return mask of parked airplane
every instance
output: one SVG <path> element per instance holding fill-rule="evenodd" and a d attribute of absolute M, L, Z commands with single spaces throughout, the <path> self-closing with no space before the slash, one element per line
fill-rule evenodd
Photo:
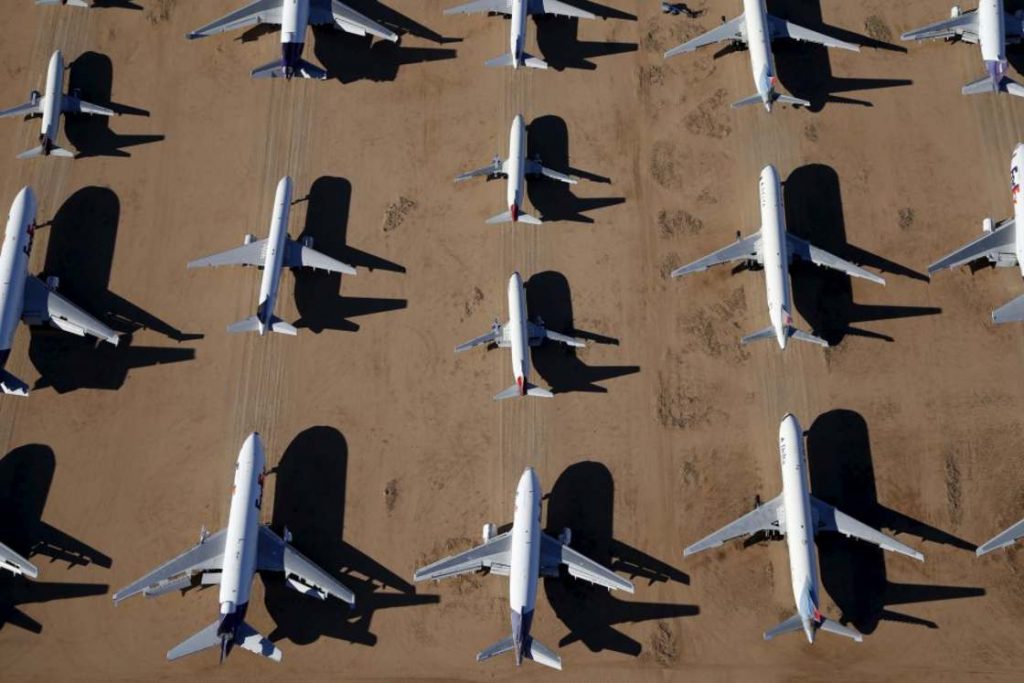
<path fill-rule="evenodd" d="M 28 396 L 28 386 L 12 374 L 3 369 L 9 357 L 19 319 L 29 325 L 48 323 L 57 328 L 79 336 L 89 335 L 115 345 L 119 344 L 117 333 L 58 294 L 59 279 L 51 276 L 44 282 L 28 274 L 28 263 L 36 227 L 37 199 L 29 186 L 18 192 L 9 212 L 4 240 L 0 254 L 0 388 L 5 394 Z"/>
<path fill-rule="evenodd" d="M 1024 520 L 1021 520 L 1007 529 L 1001 532 L 994 537 L 977 548 L 976 551 L 977 557 L 997 549 L 1010 546 L 1024 536 Z"/>
<path fill-rule="evenodd" d="M 326 79 L 328 75 L 325 70 L 302 59 L 308 25 L 332 25 L 346 32 L 358 35 L 372 35 L 396 43 L 399 35 L 357 12 L 338 0 L 256 0 L 246 6 L 186 35 L 189 40 L 259 24 L 275 24 L 281 26 L 282 59 L 274 61 L 253 70 L 250 75 L 254 78 L 290 78 L 297 76 L 305 78 Z"/>
<path fill-rule="evenodd" d="M 354 593 L 290 546 L 291 537 L 286 528 L 283 540 L 267 526 L 260 524 L 260 509 L 263 491 L 265 456 L 259 433 L 253 433 L 247 437 L 241 448 L 236 464 L 227 528 L 209 535 L 204 526 L 197 545 L 114 594 L 114 604 L 139 593 L 149 597 L 155 597 L 178 590 L 184 591 L 197 585 L 219 585 L 220 618 L 168 652 L 167 659 L 174 660 L 213 647 L 220 647 L 222 661 L 236 646 L 279 662 L 283 654 L 276 646 L 244 621 L 255 574 L 261 571 L 283 572 L 288 585 L 303 594 L 323 600 L 330 596 L 354 606 Z"/>
<path fill-rule="evenodd" d="M 35 5 L 67 5 L 81 7 L 91 7 L 93 3 L 92 0 L 35 0 Z"/>
<path fill-rule="evenodd" d="M 28 560 L 4 544 L 0 542 L 0 569 L 6 570 L 15 575 L 24 575 L 34 579 L 38 577 L 38 570 L 36 566 Z"/>
<path fill-rule="evenodd" d="M 983 235 L 932 264 L 928 269 L 929 274 L 944 269 L 951 269 L 981 259 L 986 259 L 996 267 L 1019 267 L 1024 277 L 1024 200 L 1021 196 L 1022 164 L 1024 160 L 1024 143 L 1019 143 L 1015 148 L 1011 158 L 1010 175 L 1010 185 L 1014 216 L 994 226 L 991 218 L 984 218 L 982 225 Z M 997 323 L 1024 321 L 1024 294 L 992 312 L 992 321 Z M 1017 226 L 1017 220 L 1021 220 L 1021 230 Z"/>
<path fill-rule="evenodd" d="M 63 94 L 63 79 L 65 67 L 61 50 L 56 50 L 51 57 L 48 67 L 44 94 L 40 95 L 38 91 L 31 92 L 27 103 L 0 112 L 0 117 L 28 116 L 41 115 L 42 127 L 39 139 L 40 145 L 17 155 L 18 160 L 51 155 L 59 157 L 73 158 L 75 153 L 57 146 L 56 142 L 59 131 L 59 122 L 61 113 L 113 116 L 115 112 L 110 109 L 81 100 L 76 93 Z"/>
<path fill-rule="evenodd" d="M 558 576 L 561 565 L 565 565 L 569 575 L 604 587 L 634 593 L 634 585 L 606 568 L 570 548 L 571 531 L 565 528 L 557 540 L 543 532 L 540 526 L 542 493 L 538 477 L 532 467 L 526 467 L 517 485 L 512 529 L 497 535 L 495 524 L 483 525 L 483 544 L 416 570 L 414 581 L 439 580 L 471 572 L 486 571 L 493 574 L 509 577 L 509 599 L 512 635 L 477 653 L 477 661 L 483 661 L 510 651 L 514 652 L 517 667 L 526 658 L 556 669 L 561 669 L 561 658 L 530 635 L 536 601 L 539 576 Z"/>
<path fill-rule="evenodd" d="M 519 273 L 515 271 L 510 278 L 508 285 L 508 295 L 509 321 L 503 325 L 495 319 L 491 331 L 456 347 L 456 353 L 470 349 L 480 345 L 493 343 L 502 348 L 510 348 L 512 353 L 512 364 L 516 383 L 493 397 L 500 400 L 516 396 L 553 397 L 552 392 L 529 383 L 530 365 L 530 354 L 529 347 L 540 345 L 546 338 L 572 347 L 581 348 L 587 344 L 582 340 L 548 330 L 539 318 L 534 323 L 528 320 L 523 282 Z"/>
<path fill-rule="evenodd" d="M 1007 77 L 1008 65 L 1005 46 L 1009 37 L 1011 43 L 1019 43 L 1024 33 L 1024 15 L 1020 12 L 1012 14 L 1004 12 L 1003 0 L 980 0 L 976 11 L 963 12 L 959 6 L 953 6 L 950 19 L 942 21 L 902 34 L 901 40 L 921 40 L 942 38 L 948 40 L 960 40 L 970 43 L 979 43 L 987 75 L 962 87 L 962 94 L 969 95 L 987 92 L 1005 92 L 1017 96 L 1024 96 L 1024 87 Z"/>
<path fill-rule="evenodd" d="M 444 15 L 479 13 L 496 13 L 510 16 L 510 52 L 484 63 L 488 66 L 510 66 L 516 69 L 522 66 L 543 69 L 548 67 L 546 62 L 525 52 L 526 28 L 527 15 L 545 14 L 587 19 L 596 19 L 596 15 L 558 0 L 474 0 L 468 3 L 444 10 Z"/>
<path fill-rule="evenodd" d="M 485 223 L 492 224 L 511 222 L 521 222 L 533 224 L 542 224 L 541 219 L 522 212 L 521 205 L 525 195 L 525 175 L 540 175 L 569 184 L 577 184 L 578 178 L 554 171 L 544 166 L 539 159 L 526 159 L 526 129 L 522 115 L 516 115 L 511 126 L 509 140 L 509 157 L 503 160 L 497 154 L 493 159 L 491 165 L 461 174 L 455 178 L 456 183 L 478 176 L 496 177 L 505 176 L 508 180 L 506 193 L 509 210 L 498 214 L 488 219 Z"/>
<path fill-rule="evenodd" d="M 775 337 L 781 349 L 785 347 L 789 338 L 829 346 L 825 340 L 795 328 L 792 323 L 791 287 L 788 275 L 788 264 L 795 258 L 884 285 L 884 279 L 788 233 L 786 229 L 785 213 L 779 177 L 775 168 L 769 164 L 761 171 L 759 184 L 761 227 L 757 232 L 692 263 L 674 270 L 672 276 L 677 277 L 694 272 L 703 271 L 717 264 L 740 261 L 756 262 L 764 268 L 770 326 L 742 338 L 742 343 Z"/>
<path fill-rule="evenodd" d="M 795 40 L 815 43 L 828 47 L 859 51 L 859 46 L 845 41 L 839 40 L 768 14 L 765 7 L 765 0 L 743 0 L 744 12 L 739 16 L 706 33 L 665 52 L 666 59 L 678 54 L 691 52 L 708 45 L 727 41 L 746 45 L 749 50 L 753 76 L 758 93 L 733 103 L 732 107 L 740 107 L 761 102 L 769 112 L 775 102 L 809 106 L 810 102 L 794 97 L 780 94 L 774 89 L 778 81 L 770 42 L 777 38 L 789 38 Z"/>
<path fill-rule="evenodd" d="M 275 316 L 274 311 L 282 269 L 286 267 L 293 268 L 306 267 L 351 275 L 357 274 L 355 268 L 314 250 L 312 237 L 305 237 L 301 243 L 288 239 L 287 229 L 291 205 L 293 183 L 288 175 L 280 180 L 276 191 L 273 214 L 268 239 L 256 241 L 254 235 L 246 234 L 243 246 L 189 262 L 187 268 L 192 268 L 231 265 L 256 266 L 263 270 L 257 314 L 228 326 L 229 333 L 257 331 L 261 336 L 269 331 L 291 335 L 297 335 L 296 328 Z"/>
<path fill-rule="evenodd" d="M 814 537 L 818 531 L 833 531 L 875 544 L 884 550 L 900 553 L 924 561 L 921 553 L 870 527 L 810 495 L 802 429 L 793 414 L 786 414 L 780 424 L 779 441 L 783 487 L 781 494 L 684 550 L 684 557 L 719 545 L 734 538 L 760 531 L 785 535 L 789 555 L 791 583 L 798 613 L 764 634 L 766 641 L 788 632 L 803 630 L 809 642 L 813 643 L 817 629 L 862 641 L 861 633 L 823 617 L 819 609 L 817 561 Z"/>

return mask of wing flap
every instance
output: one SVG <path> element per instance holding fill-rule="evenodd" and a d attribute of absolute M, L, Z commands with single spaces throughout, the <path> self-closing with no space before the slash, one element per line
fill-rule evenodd
<path fill-rule="evenodd" d="M 225 542 L 225 530 L 222 529 L 206 538 L 195 546 L 113 594 L 114 604 L 148 589 L 158 590 L 165 584 L 187 574 L 192 574 L 221 568 Z"/>
<path fill-rule="evenodd" d="M 874 544 L 885 550 L 909 556 L 920 561 L 924 560 L 923 554 L 912 548 L 846 514 L 832 506 L 812 496 L 811 500 L 817 519 L 818 529 L 838 532 L 848 537 L 853 537 Z"/>
<path fill-rule="evenodd" d="M 304 267 L 349 275 L 356 275 L 356 269 L 350 265 L 328 256 L 298 242 L 289 240 L 286 244 L 284 263 L 285 267 Z"/>
<path fill-rule="evenodd" d="M 398 34 L 354 10 L 339 0 L 332 0 L 329 8 L 323 5 L 311 6 L 309 22 L 314 25 L 333 24 L 345 32 L 357 35 L 372 35 L 393 42 L 398 40 Z"/>
<path fill-rule="evenodd" d="M 187 38 L 192 39 L 200 38 L 257 24 L 280 24 L 283 0 L 255 0 L 255 1 L 208 24 L 187 34 Z"/>
<path fill-rule="evenodd" d="M 559 565 L 565 565 L 569 574 L 574 577 L 613 590 L 621 590 L 631 594 L 635 591 L 633 584 L 607 568 L 576 551 L 547 534 L 542 534 L 541 557 L 541 565 L 547 567 L 555 567 Z"/>
<path fill-rule="evenodd" d="M 118 335 L 114 330 L 63 297 L 36 277 L 26 277 L 22 314 L 24 320 L 34 322 L 47 322 L 64 331 L 80 336 L 89 335 L 114 345 L 118 345 Z"/>
<path fill-rule="evenodd" d="M 71 114 L 86 114 L 108 116 L 114 116 L 115 112 L 111 109 L 94 104 L 69 95 L 64 95 L 61 100 L 63 112 Z"/>
<path fill-rule="evenodd" d="M 901 34 L 901 40 L 920 40 L 941 38 L 964 35 L 976 38 L 978 34 L 978 13 L 972 10 L 957 17 L 939 21 Z"/>
<path fill-rule="evenodd" d="M 259 571 L 282 571 L 287 579 L 294 577 L 307 586 L 338 599 L 351 605 L 355 604 L 355 596 L 353 592 L 278 536 L 268 526 L 260 526 L 259 531 L 259 541 L 257 553 L 257 566 Z"/>
<path fill-rule="evenodd" d="M 882 285 L 886 284 L 884 279 L 862 268 L 823 249 L 814 246 L 802 239 L 787 234 L 786 238 L 791 258 L 796 257 L 822 267 L 828 268 L 842 272 L 852 277 L 862 278 Z"/>
<path fill-rule="evenodd" d="M 715 265 L 743 260 L 760 260 L 760 234 L 758 232 L 737 241 L 687 265 L 678 268 L 671 273 L 672 277 L 679 277 L 690 273 L 703 271 Z"/>
<path fill-rule="evenodd" d="M 461 553 L 440 560 L 417 570 L 414 575 L 414 581 L 437 580 L 489 568 L 497 573 L 507 573 L 510 562 L 511 531 L 498 535 L 484 543 Z"/>
<path fill-rule="evenodd" d="M 1013 254 L 1013 246 L 1015 242 L 1015 219 L 1009 219 L 991 232 L 987 233 L 940 259 L 928 267 L 929 275 L 941 269 L 954 268 L 991 255 L 1006 254 Z"/>
<path fill-rule="evenodd" d="M 780 495 L 758 507 L 688 547 L 684 551 L 684 557 L 704 550 L 722 545 L 727 541 L 737 537 L 767 530 L 785 532 L 781 521 L 782 515 L 782 496 Z"/>
<path fill-rule="evenodd" d="M 836 48 L 856 51 L 860 49 L 858 45 L 837 39 L 824 34 L 768 14 L 771 38 L 788 38 L 794 40 L 819 44 L 831 48 Z"/>
<path fill-rule="evenodd" d="M 679 54 L 691 52 L 708 45 L 726 41 L 734 41 L 745 42 L 744 21 L 744 14 L 741 15 L 693 39 L 667 51 L 664 56 L 666 59 Z"/>

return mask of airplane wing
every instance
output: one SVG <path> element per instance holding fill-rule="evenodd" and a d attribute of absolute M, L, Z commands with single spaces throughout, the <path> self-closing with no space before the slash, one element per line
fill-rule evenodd
<path fill-rule="evenodd" d="M 357 275 L 356 269 L 350 265 L 325 255 L 296 241 L 289 240 L 286 244 L 286 248 L 283 263 L 284 267 L 304 267 L 351 275 Z"/>
<path fill-rule="evenodd" d="M 589 19 L 596 19 L 596 15 L 559 0 L 528 0 L 528 14 L 538 14 L 553 15 Z"/>
<path fill-rule="evenodd" d="M 506 326 L 495 323 L 492 327 L 491 331 L 486 334 L 477 337 L 457 346 L 455 350 L 456 353 L 462 352 L 480 345 L 494 343 L 501 345 L 505 340 L 505 332 Z"/>
<path fill-rule="evenodd" d="M 577 184 L 579 179 L 573 176 L 555 171 L 544 166 L 539 162 L 535 160 L 527 160 L 525 172 L 528 174 L 535 175 L 541 175 L 548 178 L 569 184 Z"/>
<path fill-rule="evenodd" d="M 499 13 L 511 15 L 511 10 L 512 0 L 474 0 L 471 2 L 444 10 L 445 15 L 476 13 L 486 12 L 487 13 Z"/>
<path fill-rule="evenodd" d="M 0 118 L 20 116 L 26 116 L 32 114 L 41 114 L 45 100 L 45 96 L 39 96 L 34 103 L 32 101 L 4 110 L 0 110 Z"/>
<path fill-rule="evenodd" d="M 355 597 L 354 593 L 278 536 L 268 526 L 260 526 L 257 554 L 257 570 L 283 572 L 287 580 L 294 577 L 301 583 L 312 589 L 313 594 L 323 599 L 330 595 L 350 605 L 355 605 Z"/>
<path fill-rule="evenodd" d="M 721 25 L 689 41 L 667 51 L 663 57 L 667 59 L 678 54 L 691 52 L 708 45 L 726 41 L 733 41 L 746 42 L 745 33 L 744 14 Z"/>
<path fill-rule="evenodd" d="M 223 529 L 209 536 L 195 546 L 120 590 L 114 593 L 113 598 L 115 604 L 140 592 L 150 596 L 156 596 L 180 586 L 184 589 L 189 583 L 182 583 L 182 579 L 190 580 L 194 574 L 221 569 L 225 543 L 225 531 Z"/>
<path fill-rule="evenodd" d="M 855 51 L 859 51 L 858 45 L 837 39 L 768 14 L 769 27 L 771 38 L 787 38 L 799 41 L 816 43 L 831 48 L 837 48 Z"/>
<path fill-rule="evenodd" d="M 928 268 L 928 273 L 931 274 L 939 270 L 956 267 L 988 256 L 1001 254 L 1014 255 L 1015 233 L 1015 219 L 1009 219 L 1001 224 L 991 232 L 983 234 L 982 236 L 933 263 Z"/>
<path fill-rule="evenodd" d="M 920 561 L 924 560 L 923 554 L 912 548 L 879 531 L 874 529 L 811 495 L 811 502 L 815 513 L 817 530 L 835 531 L 848 537 L 852 537 L 875 544 L 882 549 L 906 555 Z"/>
<path fill-rule="evenodd" d="M 22 311 L 22 318 L 28 322 L 45 321 L 62 330 L 80 336 L 89 335 L 117 346 L 119 337 L 116 332 L 57 293 L 36 277 L 30 276 L 26 278 Z"/>
<path fill-rule="evenodd" d="M 260 266 L 264 265 L 266 258 L 267 239 L 252 242 L 236 248 L 191 261 L 187 265 L 188 269 L 203 267 L 214 267 L 228 265 L 239 265 Z"/>
<path fill-rule="evenodd" d="M 684 549 L 684 557 L 707 549 L 719 546 L 727 541 L 742 535 L 747 535 L 766 530 L 785 532 L 784 525 L 782 521 L 782 497 L 781 495 L 765 503 L 694 544 Z"/>
<path fill-rule="evenodd" d="M 4 544 L 0 542 L 0 568 L 11 572 L 16 575 L 23 574 L 31 578 L 37 578 L 38 574 L 37 567 L 21 555 L 14 551 Z"/>
<path fill-rule="evenodd" d="M 542 569 L 547 568 L 553 569 L 560 565 L 564 564 L 572 577 L 605 587 L 611 590 L 622 590 L 631 594 L 635 591 L 631 582 L 622 578 L 612 571 L 569 547 L 547 534 L 542 534 L 541 541 L 540 561 Z"/>
<path fill-rule="evenodd" d="M 713 266 L 728 262 L 733 262 L 743 260 L 760 260 L 760 234 L 757 232 L 716 251 L 711 254 L 692 263 L 678 268 L 671 273 L 672 277 L 678 277 L 687 274 L 706 270 Z"/>
<path fill-rule="evenodd" d="M 819 266 L 843 272 L 852 277 L 857 277 L 869 280 L 878 284 L 885 285 L 884 279 L 850 262 L 840 258 L 801 239 L 787 234 L 786 239 L 789 246 L 790 257 L 796 257 Z"/>
<path fill-rule="evenodd" d="M 417 570 L 414 575 L 414 581 L 437 580 L 487 568 L 496 574 L 508 575 L 510 560 L 511 532 L 505 532 L 494 537 L 482 544 L 466 551 L 440 560 Z"/>
<path fill-rule="evenodd" d="M 463 181 L 474 177 L 485 176 L 496 176 L 505 173 L 504 166 L 504 162 L 501 158 L 496 156 L 489 166 L 480 168 L 472 171 L 466 172 L 455 177 L 455 182 Z"/>
<path fill-rule="evenodd" d="M 66 95 L 62 97 L 62 111 L 71 114 L 86 114 L 108 116 L 114 116 L 115 112 L 111 109 L 90 103 L 73 96 Z"/>
<path fill-rule="evenodd" d="M 587 346 L 584 340 L 564 334 L 558 333 L 529 321 L 527 322 L 528 332 L 528 336 L 531 340 L 543 338 L 577 348 L 583 348 Z"/>
<path fill-rule="evenodd" d="M 186 35 L 187 39 L 194 39 L 259 24 L 281 24 L 281 11 L 284 0 L 257 0 Z"/>
<path fill-rule="evenodd" d="M 997 549 L 1012 545 L 1020 538 L 1024 535 L 1024 520 L 1022 520 L 998 534 L 994 537 L 977 548 L 976 551 L 977 557 Z"/>
<path fill-rule="evenodd" d="M 901 40 L 919 40 L 943 38 L 957 36 L 967 36 L 973 39 L 978 38 L 978 15 L 975 10 L 961 14 L 960 16 L 944 20 L 901 34 Z"/>
<path fill-rule="evenodd" d="M 316 25 L 333 24 L 342 30 L 357 35 L 373 35 L 392 42 L 397 42 L 399 36 L 393 31 L 357 12 L 338 0 L 332 0 L 329 8 L 325 5 L 310 6 L 309 24 Z"/>

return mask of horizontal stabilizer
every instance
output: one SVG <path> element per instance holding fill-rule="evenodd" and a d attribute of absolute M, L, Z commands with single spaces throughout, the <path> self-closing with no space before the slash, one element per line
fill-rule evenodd
<path fill-rule="evenodd" d="M 561 670 L 561 660 L 559 656 L 537 640 L 531 637 L 528 642 L 528 645 L 525 654 L 528 658 L 540 664 L 557 670 Z"/>
<path fill-rule="evenodd" d="M 780 103 L 809 107 L 812 105 L 809 101 L 791 96 L 778 94 L 774 97 L 774 102 L 778 102 Z"/>
<path fill-rule="evenodd" d="M 1019 97 L 1024 97 L 1024 86 L 1008 78 L 1004 78 L 1002 82 L 1001 86 L 1008 94 Z"/>
<path fill-rule="evenodd" d="M 526 396 L 548 398 L 553 398 L 553 393 L 549 390 L 527 383 L 526 386 Z"/>
<path fill-rule="evenodd" d="M 238 628 L 235 638 L 235 642 L 242 648 L 276 662 L 280 662 L 282 658 L 282 652 L 268 639 L 262 635 L 247 623 L 243 622 Z"/>
<path fill-rule="evenodd" d="M 325 80 L 328 76 L 327 72 L 323 69 L 304 60 L 299 60 L 295 67 L 290 72 L 282 60 L 277 60 L 252 70 L 251 77 L 255 79 L 299 77 L 309 79 Z"/>
<path fill-rule="evenodd" d="M 52 146 L 48 153 L 43 145 L 38 146 L 17 155 L 17 159 L 25 159 L 36 158 L 47 155 L 64 158 L 74 158 L 74 153 L 57 146 Z"/>
<path fill-rule="evenodd" d="M 799 613 L 794 615 L 768 631 L 764 632 L 763 636 L 765 640 L 771 640 L 780 635 L 800 630 L 804 627 Z"/>
<path fill-rule="evenodd" d="M 758 93 L 755 94 L 732 103 L 732 108 L 738 108 L 763 103 L 763 97 Z"/>
<path fill-rule="evenodd" d="M 172 649 L 167 654 L 167 660 L 173 661 L 181 658 L 204 650 L 221 646 L 221 638 L 218 632 L 219 620 L 211 624 L 190 637 Z"/>
<path fill-rule="evenodd" d="M 538 69 L 548 69 L 548 64 L 544 60 L 526 53 L 522 53 L 524 59 L 523 63 L 526 67 Z"/>
<path fill-rule="evenodd" d="M 773 327 L 769 326 L 760 330 L 743 337 L 741 340 L 741 344 L 745 345 L 751 342 L 766 339 L 774 339 L 776 333 Z"/>
<path fill-rule="evenodd" d="M 262 328 L 262 324 L 257 315 L 250 317 L 232 324 L 228 326 L 227 331 L 230 333 L 253 332 L 261 332 Z"/>
<path fill-rule="evenodd" d="M 513 66 L 515 63 L 515 56 L 511 53 L 507 53 L 497 57 L 486 61 L 485 65 L 489 67 L 504 67 Z"/>
<path fill-rule="evenodd" d="M 790 337 L 797 340 L 812 343 L 824 347 L 828 347 L 829 343 L 825 340 L 821 338 L 804 331 L 799 330 L 790 326 L 788 329 Z"/>
<path fill-rule="evenodd" d="M 499 641 L 479 652 L 477 656 L 477 661 L 481 662 L 513 650 L 514 646 L 514 641 L 510 636 Z"/>
<path fill-rule="evenodd" d="M 486 224 L 500 224 L 502 223 L 513 222 L 511 211 L 505 211 L 486 220 Z M 519 222 L 537 225 L 542 224 L 542 220 L 529 214 L 520 212 L 517 217 L 517 221 Z"/>
<path fill-rule="evenodd" d="M 864 637 L 857 631 L 826 618 L 822 620 L 818 627 L 820 630 L 837 635 L 843 636 L 854 640 L 861 643 Z"/>
<path fill-rule="evenodd" d="M 270 330 L 276 333 L 292 336 L 297 336 L 297 329 L 292 325 L 276 317 L 272 317 Z"/>
<path fill-rule="evenodd" d="M 550 390 L 544 389 L 526 382 L 525 387 L 525 395 L 535 397 L 552 398 L 553 394 Z M 520 396 L 520 389 L 517 383 L 500 392 L 494 396 L 494 400 L 502 400 Z"/>
<path fill-rule="evenodd" d="M 35 0 L 36 5 L 46 6 L 47 5 L 65 5 L 90 8 L 89 0 Z"/>
<path fill-rule="evenodd" d="M 970 95 L 993 92 L 997 92 L 999 88 L 997 83 L 989 76 L 985 76 L 962 87 L 962 95 Z"/>
<path fill-rule="evenodd" d="M 29 394 L 29 387 L 21 380 L 5 370 L 0 370 L 0 389 L 5 394 L 25 397 Z"/>

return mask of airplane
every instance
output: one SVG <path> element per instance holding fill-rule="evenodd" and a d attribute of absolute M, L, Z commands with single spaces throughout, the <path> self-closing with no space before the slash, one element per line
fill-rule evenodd
<path fill-rule="evenodd" d="M 1010 186 L 1014 212 L 1014 216 L 994 226 L 991 218 L 984 218 L 982 225 L 983 235 L 932 264 L 928 269 L 929 275 L 939 270 L 950 269 L 984 258 L 997 267 L 1019 267 L 1024 277 L 1024 200 L 1021 196 L 1021 173 L 1024 160 L 1024 143 L 1019 143 L 1015 148 L 1011 158 L 1010 175 Z M 1024 321 L 1024 295 L 1021 295 L 991 313 L 994 324 Z M 1017 230 L 1016 221 L 1021 220 L 1022 229 Z"/>
<path fill-rule="evenodd" d="M 540 69 L 548 69 L 546 61 L 525 52 L 526 28 L 526 15 L 554 15 L 586 19 L 596 19 L 596 15 L 558 0 L 474 0 L 468 3 L 444 10 L 445 15 L 480 13 L 496 13 L 510 16 L 510 52 L 487 61 L 485 65 L 491 67 L 511 66 L 515 70 L 522 66 Z"/>
<path fill-rule="evenodd" d="M 803 630 L 809 643 L 813 643 L 818 629 L 862 642 L 862 635 L 856 631 L 824 617 L 819 608 L 815 536 L 818 531 L 833 531 L 875 544 L 882 549 L 903 554 L 921 561 L 925 560 L 921 553 L 843 513 L 834 507 L 810 495 L 802 430 L 795 416 L 787 413 L 780 424 L 779 441 L 783 487 L 781 494 L 685 549 L 684 557 L 720 545 L 734 538 L 759 532 L 785 535 L 789 556 L 791 582 L 798 613 L 763 634 L 766 641 L 785 633 Z"/>
<path fill-rule="evenodd" d="M 496 224 L 510 222 L 520 222 L 539 225 L 543 222 L 540 218 L 521 212 L 521 206 L 525 193 L 525 175 L 540 175 L 569 184 L 577 184 L 578 178 L 554 171 L 544 166 L 539 159 L 526 159 L 526 129 L 522 115 L 516 115 L 510 129 L 508 158 L 502 160 L 497 154 L 493 159 L 491 165 L 461 174 L 455 178 L 455 182 L 460 182 L 474 177 L 485 176 L 489 178 L 503 176 L 508 179 L 506 195 L 509 209 L 486 220 L 486 224 Z"/>
<path fill-rule="evenodd" d="M 154 597 L 200 585 L 219 585 L 220 618 L 170 650 L 166 657 L 170 661 L 211 648 L 219 646 L 221 663 L 236 645 L 246 650 L 278 662 L 283 658 L 281 651 L 245 621 L 253 581 L 258 571 L 283 572 L 288 585 L 304 595 L 324 600 L 331 596 L 351 605 L 355 602 L 354 593 L 289 545 L 292 537 L 286 528 L 283 540 L 259 520 L 263 490 L 265 457 L 260 435 L 252 432 L 243 442 L 236 464 L 227 527 L 210 535 L 204 527 L 195 546 L 115 593 L 113 599 L 115 605 L 137 594 Z"/>
<path fill-rule="evenodd" d="M 1024 96 L 1024 87 L 1007 77 L 1008 65 L 1005 46 L 1007 42 L 1018 43 L 1024 35 L 1021 13 L 1011 14 L 1004 12 L 1003 0 L 980 0 L 976 11 L 963 12 L 959 6 L 953 6 L 950 18 L 901 34 L 901 40 L 911 41 L 942 38 L 948 40 L 961 40 L 968 43 L 979 43 L 987 75 L 962 87 L 962 95 L 968 95 L 989 92 L 1006 92 L 1015 96 Z"/>
<path fill-rule="evenodd" d="M 338 0 L 256 0 L 246 6 L 227 15 L 186 35 L 190 40 L 259 24 L 273 24 L 281 26 L 282 58 L 252 70 L 252 78 L 284 78 L 288 80 L 297 75 L 303 78 L 324 80 L 328 77 L 327 71 L 301 58 L 308 26 L 332 25 L 346 32 L 364 36 L 369 34 L 396 43 L 399 35 L 357 12 Z"/>
<path fill-rule="evenodd" d="M 497 320 L 493 323 L 491 331 L 456 347 L 455 352 L 459 353 L 480 345 L 494 343 L 500 348 L 510 348 L 512 353 L 512 364 L 516 383 L 495 395 L 493 400 L 501 400 L 517 396 L 526 396 L 550 398 L 554 396 L 550 390 L 533 385 L 529 382 L 530 366 L 530 356 L 529 347 L 539 345 L 546 339 L 559 342 L 571 347 L 580 348 L 585 347 L 585 341 L 548 330 L 539 318 L 535 323 L 528 320 L 523 282 L 519 273 L 515 271 L 509 279 L 507 294 L 510 319 L 503 325 Z"/>
<path fill-rule="evenodd" d="M 976 549 L 976 556 L 980 556 L 997 549 L 1013 545 L 1017 540 L 1024 536 L 1024 520 L 1021 520 L 983 544 Z"/>
<path fill-rule="evenodd" d="M 19 319 L 29 325 L 39 325 L 47 322 L 58 329 L 80 336 L 89 335 L 116 346 L 118 342 L 118 333 L 58 294 L 59 278 L 51 276 L 44 282 L 28 273 L 28 264 L 36 228 L 37 201 L 31 187 L 23 187 L 13 202 L 9 213 L 3 244 L 0 250 L 0 390 L 9 395 L 28 396 L 29 389 L 25 383 L 4 369 L 10 354 Z"/>
<path fill-rule="evenodd" d="M 483 525 L 483 543 L 467 551 L 439 560 L 415 571 L 414 581 L 438 580 L 472 572 L 484 572 L 509 577 L 509 599 L 512 635 L 477 653 L 477 661 L 483 661 L 512 650 L 518 667 L 525 658 L 555 669 L 561 670 L 561 658 L 530 635 L 536 601 L 539 576 L 556 577 L 564 564 L 569 575 L 612 590 L 621 590 L 631 594 L 635 591 L 633 584 L 569 547 L 572 532 L 565 528 L 557 539 L 543 532 L 540 526 L 542 495 L 539 479 L 532 467 L 527 467 L 519 479 L 516 491 L 513 523 L 510 530 L 500 534 L 493 523 Z"/>
<path fill-rule="evenodd" d="M 18 160 L 52 155 L 56 157 L 73 158 L 75 153 L 57 146 L 56 142 L 59 132 L 60 114 L 89 114 L 107 116 L 116 115 L 113 110 L 87 102 L 79 98 L 76 93 L 63 94 L 63 79 L 65 67 L 61 51 L 57 49 L 52 55 L 48 67 L 44 95 L 34 90 L 29 94 L 29 101 L 23 104 L 0 112 L 0 118 L 8 117 L 41 115 L 42 123 L 39 139 L 40 145 L 17 155 Z"/>
<path fill-rule="evenodd" d="M 708 45 L 727 41 L 746 45 L 750 51 L 751 66 L 757 93 L 731 104 L 735 108 L 760 103 L 770 112 L 775 102 L 806 106 L 810 106 L 810 101 L 778 93 L 775 88 L 778 82 L 771 45 L 772 40 L 778 38 L 788 38 L 799 41 L 816 43 L 827 47 L 859 51 L 859 45 L 833 38 L 771 15 L 767 13 L 764 0 L 743 0 L 743 14 L 695 38 L 667 51 L 664 56 L 665 60 L 678 54 L 691 52 Z"/>
<path fill-rule="evenodd" d="M 32 563 L 24 557 L 4 544 L 0 542 L 0 569 L 6 570 L 15 575 L 24 575 L 33 579 L 38 578 L 38 568 Z"/>
<path fill-rule="evenodd" d="M 92 0 L 35 0 L 35 4 L 44 6 L 49 5 L 65 5 L 81 7 L 85 7 L 87 8 L 92 6 Z"/>
<path fill-rule="evenodd" d="M 273 214 L 267 239 L 255 241 L 255 236 L 247 233 L 242 246 L 189 262 L 187 268 L 212 267 L 227 265 L 256 266 L 263 270 L 257 314 L 228 326 L 229 333 L 257 331 L 261 337 L 269 331 L 295 336 L 297 332 L 296 328 L 273 315 L 279 287 L 282 268 L 306 267 L 351 275 L 356 275 L 355 268 L 314 250 L 312 237 L 305 237 L 301 243 L 288 239 L 287 229 L 292 199 L 293 181 L 288 175 L 280 180 L 276 190 Z"/>
<path fill-rule="evenodd" d="M 787 265 L 795 258 L 884 285 L 884 279 L 809 243 L 787 232 L 780 180 L 776 169 L 770 164 L 761 171 L 759 184 L 761 227 L 758 231 L 690 264 L 678 268 L 671 273 L 673 277 L 706 270 L 712 266 L 728 262 L 745 261 L 758 263 L 764 268 L 770 326 L 742 338 L 741 344 L 774 337 L 781 348 L 785 350 L 789 337 L 827 347 L 828 341 L 793 327 L 790 284 Z"/>

